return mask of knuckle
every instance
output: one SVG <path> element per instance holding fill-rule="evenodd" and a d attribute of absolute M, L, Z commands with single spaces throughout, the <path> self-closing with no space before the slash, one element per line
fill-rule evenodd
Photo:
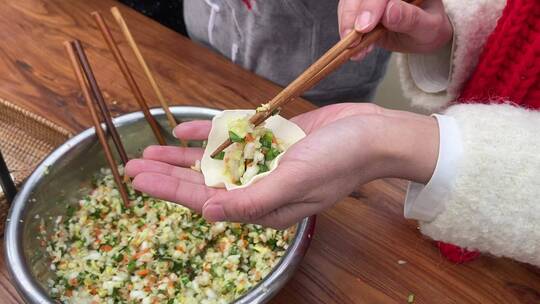
<path fill-rule="evenodd" d="M 434 16 L 434 25 L 435 31 L 438 35 L 440 37 L 444 37 L 451 36 L 452 32 L 452 27 L 448 18 L 448 16 L 442 14 L 438 14 Z"/>
<path fill-rule="evenodd" d="M 409 31 L 414 29 L 419 25 L 420 21 L 420 17 L 418 11 L 418 10 L 413 9 L 409 9 L 407 14 L 404 22 L 404 26 L 408 32 Z"/>

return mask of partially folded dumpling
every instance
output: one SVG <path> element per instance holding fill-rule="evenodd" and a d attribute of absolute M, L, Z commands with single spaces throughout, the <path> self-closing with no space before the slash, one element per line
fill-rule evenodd
<path fill-rule="evenodd" d="M 201 163 L 201 169 L 207 186 L 214 187 L 224 187 L 229 190 L 248 186 L 269 174 L 276 168 L 285 151 L 292 145 L 306 136 L 302 129 L 295 124 L 278 115 L 269 118 L 261 125 L 256 127 L 248 121 L 250 117 L 255 114 L 255 110 L 226 110 L 212 118 L 212 125 L 207 144 Z M 229 137 L 234 143 L 214 158 L 210 157 L 211 153 Z"/>

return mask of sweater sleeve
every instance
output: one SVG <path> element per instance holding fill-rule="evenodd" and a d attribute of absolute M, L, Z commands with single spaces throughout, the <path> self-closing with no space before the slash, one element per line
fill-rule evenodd
<path fill-rule="evenodd" d="M 456 99 L 464 84 L 476 67 L 478 60 L 489 34 L 493 31 L 506 3 L 506 0 L 443 0 L 445 8 L 454 28 L 454 38 L 451 53 L 448 57 L 447 68 L 441 68 L 440 60 L 433 60 L 433 58 L 440 58 L 441 54 L 446 54 L 445 50 L 438 50 L 430 54 L 399 54 L 397 59 L 400 72 L 402 86 L 405 96 L 412 100 L 413 105 L 426 109 L 434 111 L 440 110 Z M 447 81 L 439 81 L 438 90 L 426 89 L 426 85 L 419 83 L 419 79 L 425 77 L 415 77 L 414 72 L 420 70 L 427 70 L 426 73 L 431 79 L 447 77 Z"/>
<path fill-rule="evenodd" d="M 503 256 L 540 266 L 540 133 L 537 128 L 540 124 L 540 112 L 512 106 L 507 104 L 497 105 L 463 104 L 453 106 L 447 109 L 445 114 L 455 118 L 461 134 L 463 149 L 462 157 L 456 163 L 457 172 L 449 194 L 444 198 L 445 208 L 433 221 L 420 223 L 422 232 L 433 239 L 451 243 L 464 247 L 491 253 L 496 256 Z"/>

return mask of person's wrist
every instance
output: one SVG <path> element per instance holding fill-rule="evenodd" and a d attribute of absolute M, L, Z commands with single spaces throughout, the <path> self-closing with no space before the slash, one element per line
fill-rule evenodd
<path fill-rule="evenodd" d="M 439 139 L 439 134 L 438 123 L 434 117 L 399 111 L 388 110 L 384 112 L 379 119 L 375 144 L 375 151 L 378 156 L 379 170 L 379 177 L 394 177 L 401 178 L 420 183 L 426 183 L 430 180 L 435 168 L 438 159 Z"/>

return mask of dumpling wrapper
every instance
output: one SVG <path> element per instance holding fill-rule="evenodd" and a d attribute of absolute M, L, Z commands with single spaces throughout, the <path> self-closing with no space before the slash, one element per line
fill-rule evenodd
<path fill-rule="evenodd" d="M 306 136 L 303 130 L 295 124 L 279 115 L 272 116 L 265 121 L 264 126 L 272 131 L 276 137 L 280 139 L 285 150 L 277 156 L 272 162 L 268 171 L 254 176 L 249 182 L 243 185 L 238 185 L 230 182 L 224 174 L 224 168 L 225 164 L 223 160 L 217 160 L 210 157 L 211 153 L 222 143 L 229 137 L 228 132 L 228 123 L 233 120 L 240 118 L 250 117 L 255 114 L 256 110 L 226 110 L 213 117 L 212 123 L 212 127 L 207 141 L 207 145 L 201 161 L 201 170 L 203 174 L 206 185 L 210 187 L 222 188 L 224 187 L 228 190 L 247 187 L 268 175 L 278 166 L 280 160 L 290 146 L 297 142 Z"/>

